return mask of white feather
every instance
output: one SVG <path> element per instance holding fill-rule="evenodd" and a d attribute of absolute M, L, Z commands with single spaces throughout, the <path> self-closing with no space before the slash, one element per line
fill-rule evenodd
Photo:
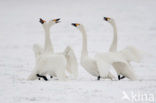
<path fill-rule="evenodd" d="M 64 54 L 66 58 L 67 64 L 67 68 L 66 68 L 69 73 L 71 74 L 74 79 L 76 79 L 78 76 L 78 65 L 76 57 L 74 52 L 70 46 L 67 46 L 67 47 L 64 52 Z"/>

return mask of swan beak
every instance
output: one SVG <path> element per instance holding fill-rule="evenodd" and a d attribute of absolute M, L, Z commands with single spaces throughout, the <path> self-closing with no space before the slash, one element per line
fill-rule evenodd
<path fill-rule="evenodd" d="M 55 23 L 59 23 L 60 22 L 60 18 L 56 19 L 51 20 L 55 22 Z"/>
<path fill-rule="evenodd" d="M 76 27 L 80 25 L 81 24 L 75 23 L 70 24 Z"/>
<path fill-rule="evenodd" d="M 39 22 L 42 24 L 44 24 L 46 21 L 41 18 L 40 18 Z"/>
<path fill-rule="evenodd" d="M 107 17 L 104 17 L 105 22 L 106 21 L 109 21 L 111 19 Z"/>

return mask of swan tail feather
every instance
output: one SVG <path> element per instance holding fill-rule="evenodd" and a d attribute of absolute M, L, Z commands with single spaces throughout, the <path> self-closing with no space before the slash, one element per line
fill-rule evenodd
<path fill-rule="evenodd" d="M 68 72 L 72 75 L 73 78 L 77 78 L 78 76 L 78 65 L 77 60 L 75 54 L 73 50 L 70 46 L 67 46 L 64 52 L 65 58 L 66 56 L 67 64 L 66 66 L 68 67 L 66 68 Z"/>
<path fill-rule="evenodd" d="M 100 58 L 96 57 L 96 61 L 99 72 L 99 73 L 102 78 L 106 78 L 109 77 L 110 65 L 106 62 L 104 62 L 104 60 Z"/>
<path fill-rule="evenodd" d="M 129 64 L 127 64 L 123 63 L 122 68 L 125 70 L 121 72 L 123 73 L 122 74 L 131 80 L 137 80 L 137 78 L 133 69 L 131 65 Z"/>
<path fill-rule="evenodd" d="M 33 80 L 37 79 L 36 73 L 37 74 L 36 70 L 33 70 L 31 74 L 29 76 L 27 80 Z"/>
<path fill-rule="evenodd" d="M 142 52 L 134 47 L 130 46 L 128 46 L 128 47 L 121 51 L 125 59 L 129 62 L 133 61 L 136 62 L 140 62 L 142 58 Z"/>

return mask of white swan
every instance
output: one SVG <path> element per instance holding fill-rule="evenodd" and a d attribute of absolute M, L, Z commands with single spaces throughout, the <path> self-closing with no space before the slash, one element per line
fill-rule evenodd
<path fill-rule="evenodd" d="M 85 70 L 93 76 L 97 77 L 98 80 L 100 80 L 100 78 L 107 78 L 114 79 L 114 77 L 109 71 L 108 76 L 102 77 L 104 76 L 100 75 L 100 68 L 98 68 L 97 62 L 95 58 L 91 58 L 88 56 L 87 43 L 87 35 L 85 30 L 82 24 L 74 23 L 71 24 L 76 27 L 77 27 L 82 34 L 82 40 L 83 38 L 82 42 L 82 46 L 81 59 L 81 64 L 85 69 Z"/>
<path fill-rule="evenodd" d="M 44 72 L 44 70 L 51 73 L 48 73 L 52 76 L 58 76 L 55 74 L 59 74 L 54 72 L 52 73 L 53 69 L 52 71 L 50 68 L 51 65 L 51 68 L 55 68 L 57 65 L 53 64 L 47 64 L 51 62 L 48 61 L 53 61 L 54 57 L 55 59 L 54 55 L 58 57 L 59 55 L 64 57 L 65 59 L 64 63 L 62 62 L 62 67 L 60 67 L 61 65 L 60 63 L 57 68 L 64 68 L 64 64 L 67 64 L 66 65 L 66 70 L 71 74 L 73 78 L 76 78 L 78 75 L 78 67 L 76 58 L 74 52 L 71 47 L 67 46 L 67 47 L 63 53 L 54 53 L 53 47 L 51 42 L 50 35 L 50 27 L 55 24 L 59 22 L 60 19 L 57 19 L 51 20 L 48 22 L 42 19 L 40 19 L 40 23 L 41 23 L 44 29 L 45 33 L 45 46 L 43 50 L 40 45 L 35 44 L 33 49 L 34 49 L 36 60 L 36 66 L 38 67 L 35 67 L 39 70 L 41 69 L 42 71 L 38 72 L 40 71 L 35 70 L 32 73 L 28 78 L 29 80 L 33 80 L 36 79 L 36 73 L 38 77 L 43 77 L 46 78 L 44 75 L 47 73 L 41 73 Z M 42 59 L 44 59 L 46 64 L 44 65 L 43 66 Z M 46 69 L 42 69 L 45 68 L 46 68 L 47 66 L 48 70 Z M 61 71 L 64 73 L 64 71 L 64 70 Z M 41 76 L 40 74 L 41 74 L 43 75 Z M 57 77 L 60 78 L 60 76 Z M 46 59 L 47 57 L 47 61 Z M 65 74 L 62 74 L 64 75 L 65 75 Z M 63 61 L 63 58 L 62 59 Z M 38 66 L 39 65 L 41 66 Z"/>
<path fill-rule="evenodd" d="M 113 41 L 110 47 L 109 51 L 113 53 L 109 55 L 112 55 L 112 58 L 117 58 L 123 61 L 117 62 L 119 61 L 116 61 L 111 63 L 111 64 L 114 68 L 116 71 L 118 75 L 118 78 L 119 80 L 124 78 L 125 76 L 130 79 L 132 80 L 136 80 L 136 77 L 134 72 L 130 64 L 128 63 L 131 61 L 139 62 L 141 58 L 140 52 L 135 48 L 134 47 L 130 47 L 130 46 L 125 49 L 124 49 L 121 51 L 117 52 L 117 31 L 115 23 L 113 19 L 106 17 L 104 17 L 104 20 L 108 21 L 112 26 L 114 31 Z M 102 59 L 105 61 L 103 62 L 107 62 L 107 59 L 105 58 L 110 58 L 106 55 L 105 54 L 107 53 L 100 53 L 102 54 L 98 54 L 97 57 L 99 60 Z M 104 63 L 100 62 L 102 63 L 98 65 L 101 65 L 106 66 L 102 64 Z M 120 77 L 120 74 L 124 76 L 122 77 Z M 105 72 L 107 71 L 105 68 Z"/>
<path fill-rule="evenodd" d="M 135 61 L 133 62 L 140 62 L 141 58 L 142 58 L 141 55 L 140 51 L 138 50 L 134 47 L 129 46 L 123 51 L 125 55 L 127 54 L 126 58 L 124 58 L 128 61 L 127 62 Z M 114 19 L 108 17 L 104 17 L 104 20 L 108 22 L 112 25 L 114 34 L 113 36 L 113 40 L 109 50 L 111 52 L 116 52 L 117 50 L 117 39 L 118 41 L 117 30 L 116 25 Z M 118 63 L 114 63 L 116 64 L 113 64 L 113 67 L 117 69 L 120 68 L 124 67 L 123 66 L 123 64 Z M 120 78 L 120 75 L 118 75 L 118 79 L 120 80 L 120 79 L 124 78 L 124 76 Z"/>

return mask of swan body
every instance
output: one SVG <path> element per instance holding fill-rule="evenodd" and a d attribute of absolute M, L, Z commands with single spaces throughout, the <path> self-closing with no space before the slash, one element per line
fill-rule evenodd
<path fill-rule="evenodd" d="M 65 71 L 66 65 L 66 57 L 65 59 L 64 55 L 48 54 L 43 54 L 39 56 L 38 55 L 36 65 L 33 71 L 30 75 L 28 79 L 29 80 L 33 80 L 37 79 L 36 73 L 37 74 L 45 75 L 48 74 L 53 76 L 57 76 L 59 80 L 64 80 L 68 79 L 66 77 Z"/>
<path fill-rule="evenodd" d="M 76 79 L 78 75 L 78 66 L 77 62 L 73 49 L 69 46 L 68 45 L 64 51 L 65 52 L 58 53 L 54 53 L 54 50 L 51 42 L 50 35 L 50 27 L 55 24 L 59 22 L 60 19 L 55 19 L 48 22 L 47 22 L 44 20 L 40 19 L 40 23 L 41 23 L 44 29 L 45 33 L 45 43 L 44 50 L 40 45 L 36 44 L 33 47 L 33 48 L 35 55 L 36 60 L 36 64 L 35 68 L 28 78 L 28 80 L 32 80 L 37 79 L 36 74 L 40 74 L 44 75 L 48 74 L 52 76 L 57 77 L 61 80 L 65 79 L 66 76 L 65 71 L 66 69 L 72 76 L 72 78 Z M 61 74 L 62 76 L 62 77 L 60 76 Z M 57 67 L 57 71 L 56 69 Z"/>
<path fill-rule="evenodd" d="M 117 52 L 103 53 L 97 53 L 96 56 L 95 56 L 98 62 L 97 63 L 99 67 L 100 69 L 101 67 L 101 72 L 100 70 L 101 75 L 105 76 L 104 77 L 108 75 L 109 70 L 111 67 L 112 65 L 116 71 L 119 76 L 120 74 L 130 79 L 131 80 L 135 80 L 137 79 L 132 67 L 131 66 L 129 63 L 129 62 L 126 61 L 125 58 L 128 54 L 125 53 L 125 54 L 122 53 L 126 51 L 124 50 L 122 51 Z"/>
<path fill-rule="evenodd" d="M 81 59 L 81 64 L 85 69 L 87 72 L 93 76 L 97 77 L 98 79 L 103 78 L 107 78 L 114 79 L 114 76 L 109 72 L 108 71 L 108 75 L 104 77 L 101 75 L 100 74 L 99 69 L 97 64 L 97 60 L 94 58 L 92 58 L 88 56 L 87 43 L 87 35 L 84 28 L 82 24 L 72 23 L 72 25 L 78 28 L 82 34 L 82 40 L 83 38 L 82 42 L 82 46 Z"/>

